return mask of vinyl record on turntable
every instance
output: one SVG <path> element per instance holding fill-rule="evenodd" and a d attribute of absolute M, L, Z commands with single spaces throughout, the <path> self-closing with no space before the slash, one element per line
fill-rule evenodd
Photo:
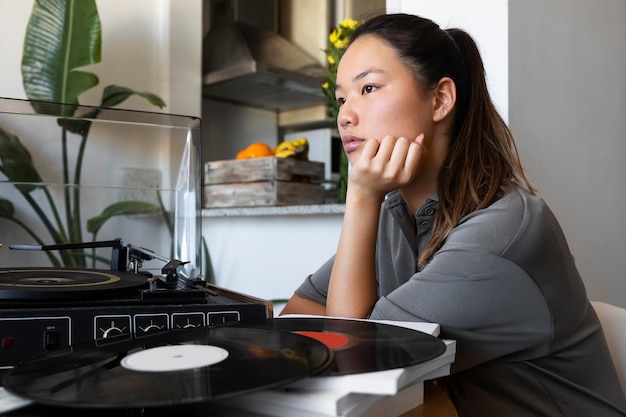
<path fill-rule="evenodd" d="M 400 368 L 421 363 L 435 358 L 445 352 L 445 345 L 443 341 L 431 335 L 403 327 L 370 321 L 315 317 L 286 317 L 270 320 L 262 326 L 276 330 L 288 331 L 307 336 L 325 343 L 333 352 L 334 359 L 332 364 L 316 376 L 330 376 L 345 375 L 386 370 Z"/>
<path fill-rule="evenodd" d="M 84 298 L 107 297 L 125 295 L 135 292 L 140 288 L 147 287 L 147 276 L 124 271 L 117 271 L 93 269 L 39 268 L 12 268 L 10 269 L 0 269 L 0 300 L 51 300 L 70 299 L 78 297 Z"/>
<path fill-rule="evenodd" d="M 238 394 L 280 386 L 311 375 L 327 367 L 332 360 L 332 352 L 323 343 L 301 335 L 268 329 L 223 326 L 173 331 L 136 340 L 99 346 L 93 343 L 78 345 L 63 350 L 53 351 L 15 367 L 5 376 L 4 387 L 10 392 L 40 404 L 81 408 L 146 408 L 190 404 L 219 399 Z"/>

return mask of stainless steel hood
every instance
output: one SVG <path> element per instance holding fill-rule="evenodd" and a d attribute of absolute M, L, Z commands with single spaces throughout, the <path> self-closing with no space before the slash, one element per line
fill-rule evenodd
<path fill-rule="evenodd" d="M 211 27 L 203 42 L 203 96 L 207 98 L 260 108 L 279 110 L 286 110 L 311 106 L 326 102 L 320 86 L 325 80 L 324 70 L 320 64 L 300 48 L 273 31 L 264 29 L 248 22 L 239 21 L 232 9 L 225 13 L 231 17 L 219 17 L 212 19 Z M 267 2 L 256 0 L 251 1 L 221 0 L 221 7 L 244 8 L 247 16 L 261 16 L 261 11 L 267 12 Z M 252 8 L 262 8 L 258 14 Z"/>

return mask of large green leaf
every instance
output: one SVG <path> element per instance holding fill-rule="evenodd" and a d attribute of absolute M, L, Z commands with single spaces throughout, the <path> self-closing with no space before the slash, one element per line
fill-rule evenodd
<path fill-rule="evenodd" d="M 158 96 L 152 93 L 146 92 L 139 92 L 126 87 L 111 85 L 104 88 L 103 93 L 101 107 L 112 107 L 124 101 L 133 95 L 138 95 L 146 100 L 151 104 L 162 108 L 165 106 L 165 102 Z"/>
<path fill-rule="evenodd" d="M 24 88 L 27 96 L 30 100 L 62 103 L 76 105 L 80 94 L 98 84 L 98 77 L 94 74 L 74 69 L 99 62 L 101 58 L 101 26 L 95 0 L 36 0 L 29 21 L 25 38 L 22 60 L 22 73 Z M 70 116 L 73 111 L 71 107 L 59 107 L 59 115 Z M 33 107 L 38 110 L 35 102 Z"/>
<path fill-rule="evenodd" d="M 166 104 L 160 97 L 152 93 L 146 92 L 139 92 L 129 88 L 115 85 L 108 85 L 103 91 L 100 107 L 113 107 L 121 103 L 133 95 L 137 95 L 145 99 L 151 104 L 163 108 Z M 63 118 L 58 120 L 58 124 L 73 133 L 86 137 L 89 131 L 91 124 L 90 118 L 96 118 L 101 109 L 95 108 L 84 115 L 82 119 L 69 119 Z"/>
<path fill-rule="evenodd" d="M 140 201 L 122 201 L 110 205 L 102 211 L 100 215 L 93 217 L 87 221 L 87 231 L 93 234 L 96 234 L 106 221 L 115 216 L 135 214 L 149 214 L 158 212 L 161 209 L 156 205 L 151 203 Z"/>
<path fill-rule="evenodd" d="M 9 218 L 13 218 L 15 214 L 15 210 L 14 206 L 12 202 L 6 199 L 0 199 L 0 217 Z"/>
<path fill-rule="evenodd" d="M 9 181 L 17 183 L 40 183 L 44 181 L 39 174 L 33 163 L 31 155 L 27 148 L 22 145 L 18 137 L 10 134 L 0 127 L 0 171 L 6 176 Z M 39 185 L 30 185 L 20 184 L 15 186 L 24 192 L 30 192 Z"/>

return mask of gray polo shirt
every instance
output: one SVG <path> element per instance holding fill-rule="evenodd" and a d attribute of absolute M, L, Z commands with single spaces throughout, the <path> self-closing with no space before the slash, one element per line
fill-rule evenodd
<path fill-rule="evenodd" d="M 398 191 L 391 193 L 385 201 L 381 212 L 376 258 L 379 299 L 370 315 L 371 319 L 380 319 L 435 322 L 441 324 L 441 337 L 457 340 L 457 356 L 450 376 L 443 379 L 461 416 L 530 416 L 626 416 L 626 405 L 597 316 L 587 298 L 584 286 L 557 220 L 541 198 L 516 188 L 489 207 L 464 217 L 423 270 L 419 270 L 417 260 L 429 237 L 432 220 L 438 206 L 436 197 L 427 200 L 414 217 Z M 299 296 L 325 304 L 333 258 L 295 290 Z"/>

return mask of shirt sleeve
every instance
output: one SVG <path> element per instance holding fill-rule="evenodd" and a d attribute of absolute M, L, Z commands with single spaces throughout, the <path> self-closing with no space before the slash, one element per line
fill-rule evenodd
<path fill-rule="evenodd" d="M 301 297 L 318 303 L 324 305 L 326 304 L 327 295 L 332 268 L 334 261 L 334 255 L 313 274 L 309 275 L 300 286 L 296 289 L 295 294 Z"/>

